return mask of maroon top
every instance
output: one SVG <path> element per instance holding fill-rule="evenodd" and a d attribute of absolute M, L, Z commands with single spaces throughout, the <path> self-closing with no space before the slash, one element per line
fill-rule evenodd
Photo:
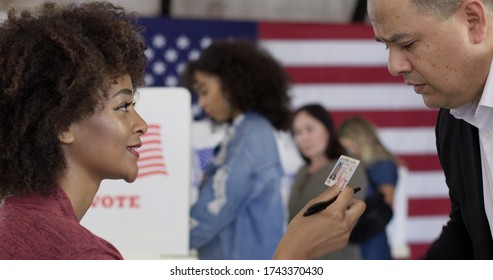
<path fill-rule="evenodd" d="M 80 225 L 70 201 L 64 191 L 60 189 L 52 195 L 20 195 L 6 197 L 0 205 L 0 259 L 123 259 L 121 255 L 113 245 L 92 233 Z"/>

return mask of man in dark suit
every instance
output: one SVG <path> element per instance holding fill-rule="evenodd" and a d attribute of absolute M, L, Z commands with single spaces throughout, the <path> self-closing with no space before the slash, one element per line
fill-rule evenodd
<path fill-rule="evenodd" d="M 493 223 L 493 72 L 490 68 L 493 57 L 493 9 L 493 0 L 368 0 L 368 13 L 377 40 L 386 44 L 389 54 L 389 72 L 393 75 L 402 75 L 406 84 L 414 87 L 415 92 L 421 95 L 426 105 L 432 108 L 440 108 L 436 129 L 438 154 L 446 177 L 452 207 L 449 221 L 438 238 L 432 245 L 425 257 L 431 259 L 493 259 L 493 245 L 491 228 Z"/>

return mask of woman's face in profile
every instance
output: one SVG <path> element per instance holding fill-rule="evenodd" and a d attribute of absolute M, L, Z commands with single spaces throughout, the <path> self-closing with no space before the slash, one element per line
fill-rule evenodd
<path fill-rule="evenodd" d="M 72 141 L 63 145 L 65 155 L 70 168 L 77 168 L 91 179 L 97 180 L 108 179 L 124 179 L 129 183 L 136 179 L 138 172 L 137 162 L 140 156 L 138 150 L 141 145 L 140 136 L 147 131 L 147 124 L 134 109 L 134 89 L 129 74 L 114 80 L 107 92 L 108 96 L 104 103 L 103 110 L 98 110 L 92 116 L 70 126 L 69 133 L 72 137 Z"/>
<path fill-rule="evenodd" d="M 329 135 L 327 130 L 322 123 L 312 116 L 304 111 L 300 111 L 294 118 L 293 123 L 293 127 L 294 139 L 296 144 L 302 155 L 310 159 L 321 157 L 326 157 L 325 153 L 329 139 Z"/>
<path fill-rule="evenodd" d="M 202 110 L 212 119 L 218 122 L 222 122 L 229 121 L 241 113 L 233 109 L 228 101 L 225 97 L 225 94 L 221 86 L 219 77 L 202 71 L 196 71 L 194 75 L 195 85 L 195 89 L 198 95 L 199 99 L 198 103 Z"/>

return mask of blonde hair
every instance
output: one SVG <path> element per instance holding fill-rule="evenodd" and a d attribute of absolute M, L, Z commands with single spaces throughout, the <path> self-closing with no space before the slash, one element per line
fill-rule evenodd
<path fill-rule="evenodd" d="M 397 163 L 395 156 L 383 145 L 378 136 L 374 125 L 365 119 L 360 117 L 350 117 L 340 124 L 339 137 L 349 139 L 359 146 L 361 152 L 360 159 L 368 165 L 380 160 L 390 159 Z"/>

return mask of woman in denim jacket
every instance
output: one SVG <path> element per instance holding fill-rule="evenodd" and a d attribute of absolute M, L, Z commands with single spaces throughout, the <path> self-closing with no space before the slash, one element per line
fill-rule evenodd
<path fill-rule="evenodd" d="M 288 129 L 290 119 L 289 98 L 287 94 L 289 78 L 276 61 L 268 54 L 246 43 L 236 42 L 216 42 L 203 51 L 199 59 L 189 64 L 184 76 L 185 85 L 194 90 L 199 96 L 199 105 L 213 121 L 230 124 L 225 138 L 220 145 L 211 164 L 207 167 L 201 184 L 197 203 L 191 209 L 192 228 L 190 234 L 191 248 L 198 249 L 199 259 L 271 259 L 283 234 L 286 222 L 280 189 L 283 172 L 274 133 L 274 129 Z"/>

